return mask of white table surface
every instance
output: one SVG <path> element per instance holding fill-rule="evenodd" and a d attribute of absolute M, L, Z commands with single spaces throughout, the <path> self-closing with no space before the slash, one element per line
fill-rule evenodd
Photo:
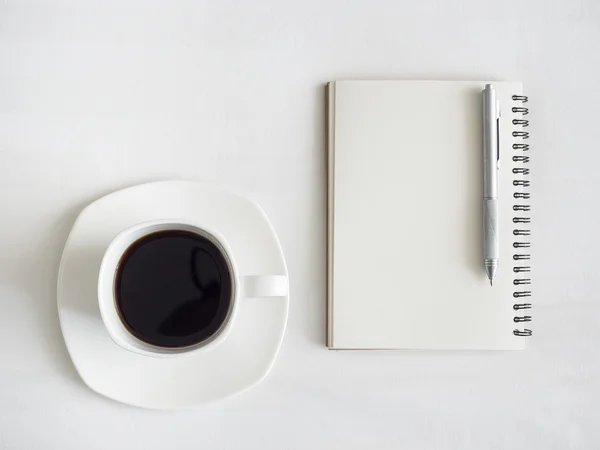
<path fill-rule="evenodd" d="M 0 6 L 0 334 L 0 449 L 233 449 L 596 449 L 600 444 L 600 305 L 598 267 L 600 215 L 598 204 L 600 149 L 600 3 L 594 0 L 462 1 L 326 1 L 126 1 L 4 1 Z M 534 221 L 535 335 L 526 353 L 329 352 L 325 347 L 325 207 L 324 82 L 336 78 L 367 78 L 522 79 L 530 96 Z M 262 204 L 280 236 L 291 274 L 292 300 L 287 334 L 272 373 L 260 386 L 241 396 L 189 412 L 168 413 L 135 409 L 97 396 L 80 381 L 65 350 L 57 320 L 55 288 L 59 256 L 74 218 L 87 203 L 113 190 L 148 180 L 186 178 L 216 181 L 244 191 Z"/>

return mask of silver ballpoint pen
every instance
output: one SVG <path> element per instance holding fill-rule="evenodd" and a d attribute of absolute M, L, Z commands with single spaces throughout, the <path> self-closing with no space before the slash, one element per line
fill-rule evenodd
<path fill-rule="evenodd" d="M 482 92 L 483 104 L 483 170 L 484 174 L 483 199 L 483 250 L 484 266 L 491 286 L 499 265 L 499 233 L 498 210 L 498 182 L 499 160 L 499 125 L 500 111 L 494 88 L 491 84 L 487 84 Z"/>

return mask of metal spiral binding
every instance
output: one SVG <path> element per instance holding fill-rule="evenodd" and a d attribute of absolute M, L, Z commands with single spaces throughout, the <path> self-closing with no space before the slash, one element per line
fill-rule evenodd
<path fill-rule="evenodd" d="M 513 282 L 518 290 L 513 293 L 514 299 L 520 299 L 532 296 L 528 288 L 531 283 L 531 278 L 525 278 L 530 271 L 530 267 L 527 262 L 530 258 L 530 253 L 521 253 L 522 249 L 530 248 L 530 242 L 521 240 L 526 236 L 530 236 L 530 229 L 524 229 L 519 226 L 530 223 L 530 217 L 524 217 L 521 213 L 528 212 L 532 209 L 527 202 L 530 198 L 530 193 L 521 190 L 530 187 L 530 181 L 525 179 L 530 173 L 530 169 L 522 166 L 530 163 L 530 157 L 524 154 L 529 150 L 529 144 L 520 142 L 512 144 L 512 148 L 515 152 L 511 159 L 520 165 L 512 169 L 512 173 L 519 176 L 512 181 L 516 189 L 513 196 L 519 203 L 514 205 L 513 210 L 518 214 L 513 218 L 513 222 L 518 228 L 513 229 L 513 235 L 520 240 L 513 243 L 516 253 L 512 256 L 515 263 L 513 270 L 517 277 Z M 512 100 L 519 103 L 511 109 L 512 113 L 519 116 L 512 119 L 512 124 L 524 128 L 529 127 L 529 121 L 523 117 L 529 114 L 529 108 L 522 106 L 528 101 L 528 97 L 521 95 L 513 95 Z M 513 130 L 512 137 L 524 140 L 529 139 L 529 131 Z M 532 336 L 532 330 L 525 328 L 521 329 L 515 328 L 512 333 L 517 336 Z M 514 303 L 513 310 L 518 311 L 531 309 L 532 303 Z M 520 315 L 513 318 L 515 323 L 523 323 L 532 321 L 531 315 Z"/>

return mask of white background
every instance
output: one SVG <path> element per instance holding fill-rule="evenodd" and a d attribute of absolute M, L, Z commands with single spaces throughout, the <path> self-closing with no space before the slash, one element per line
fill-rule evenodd
<path fill-rule="evenodd" d="M 219 449 L 242 448 L 279 449 L 592 449 L 600 446 L 600 307 L 598 273 L 600 214 L 598 210 L 600 146 L 600 3 L 593 0 L 463 1 L 327 1 L 45 1 L 4 1 L 0 6 L 0 405 L 0 449 Z M 471 352 L 332 352 L 325 349 L 325 200 L 324 83 L 334 78 L 521 79 L 530 98 L 534 219 L 535 335 L 527 352 L 505 353 Z M 80 381 L 65 350 L 57 320 L 55 289 L 60 252 L 76 215 L 89 202 L 116 189 L 146 181 L 172 178 L 212 180 L 245 191 L 264 207 L 280 236 L 291 274 L 292 298 L 287 335 L 270 376 L 258 387 L 238 397 L 189 412 L 168 413 L 135 409 L 97 396 Z"/>

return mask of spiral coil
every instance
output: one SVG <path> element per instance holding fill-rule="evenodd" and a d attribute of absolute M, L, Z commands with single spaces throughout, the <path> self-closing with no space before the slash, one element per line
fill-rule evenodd
<path fill-rule="evenodd" d="M 513 168 L 512 173 L 517 176 L 513 181 L 513 185 L 516 189 L 512 196 L 520 202 L 512 207 L 516 214 L 513 220 L 516 228 L 512 231 L 517 240 L 513 244 L 516 253 L 512 256 L 515 264 L 513 268 L 516 278 L 512 281 L 517 290 L 512 294 L 515 299 L 523 299 L 531 296 L 531 290 L 527 289 L 531 282 L 531 278 L 525 278 L 531 269 L 528 263 L 530 256 L 525 249 L 530 248 L 530 242 L 524 240 L 531 233 L 530 229 L 521 227 L 530 223 L 530 217 L 524 217 L 521 213 L 531 211 L 530 204 L 523 202 L 530 199 L 530 193 L 522 190 L 530 187 L 530 181 L 524 178 L 530 175 L 530 169 L 522 166 L 530 163 L 530 156 L 523 154 L 529 150 L 529 144 L 519 142 L 511 144 L 515 153 L 512 157 L 513 162 L 518 163 L 518 167 Z M 529 100 L 527 96 L 513 94 L 512 99 L 515 103 L 511 110 L 516 117 L 512 119 L 512 124 L 523 128 L 512 132 L 512 136 L 520 140 L 525 140 L 529 138 L 529 132 L 522 129 L 529 126 L 529 120 L 524 118 L 529 112 L 529 108 L 523 105 Z M 515 328 L 512 333 L 517 336 L 532 336 L 532 330 L 525 328 Z M 514 322 L 518 324 L 530 322 L 533 318 L 529 315 L 518 315 L 513 318 Z M 532 308 L 532 303 L 514 303 L 513 308 L 516 312 Z"/>

